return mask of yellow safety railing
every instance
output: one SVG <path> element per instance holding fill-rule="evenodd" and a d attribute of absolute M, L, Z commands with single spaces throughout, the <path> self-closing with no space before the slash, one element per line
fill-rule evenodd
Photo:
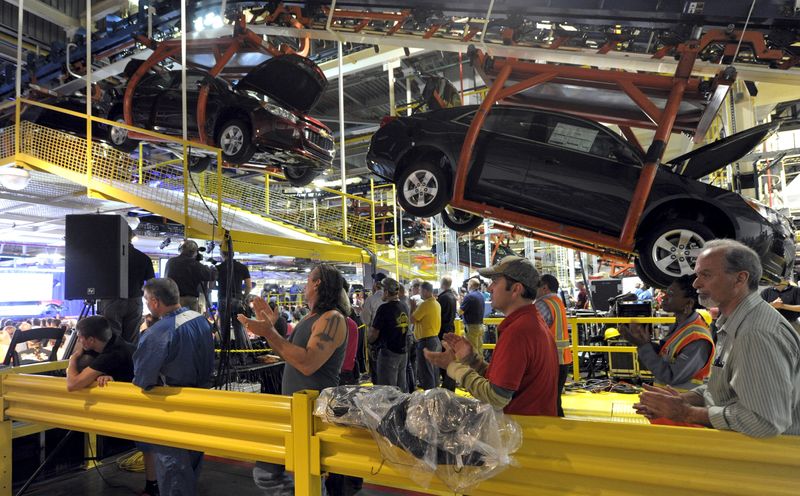
<path fill-rule="evenodd" d="M 430 488 L 420 488 L 408 478 L 410 468 L 386 464 L 367 430 L 329 425 L 311 416 L 316 392 L 300 392 L 290 397 L 186 388 L 155 388 L 146 394 L 132 384 L 118 383 L 67 393 L 65 379 L 3 372 L 0 377 L 4 416 L 0 425 L 0 496 L 11 495 L 11 451 L 12 421 L 22 420 L 76 430 L 198 450 L 232 459 L 259 460 L 284 464 L 295 474 L 296 494 L 314 496 L 321 494 L 320 475 L 328 472 L 363 477 L 370 483 L 403 488 L 433 494 L 453 494 L 435 478 Z M 735 433 L 706 429 L 600 422 L 544 417 L 515 417 L 522 427 L 523 445 L 514 456 L 515 464 L 468 493 L 475 495 L 560 495 L 564 494 L 635 495 L 751 495 L 755 494 L 794 495 L 800 482 L 800 438 L 791 435 L 760 441 Z"/>
<path fill-rule="evenodd" d="M 298 256 L 325 260 L 360 261 L 369 260 L 360 248 L 372 249 L 372 245 L 361 242 L 368 236 L 346 233 L 330 228 L 320 236 L 316 228 L 318 221 L 331 223 L 324 208 L 320 219 L 310 220 L 308 205 L 291 204 L 292 195 L 281 195 L 275 187 L 271 196 L 268 190 L 222 175 L 221 151 L 215 148 L 92 116 L 92 123 L 123 128 L 156 140 L 172 142 L 172 148 L 181 148 L 183 158 L 154 161 L 144 159 L 140 152 L 138 160 L 110 146 L 25 121 L 19 122 L 22 138 L 18 160 L 33 167 L 57 174 L 87 186 L 90 191 L 136 205 L 184 224 L 189 236 L 220 238 L 222 228 L 230 230 L 235 240 L 247 245 L 245 250 L 269 253 L 277 247 L 286 255 L 287 248 L 273 239 L 265 239 L 263 235 L 274 236 L 274 229 L 265 226 L 264 217 L 274 224 L 297 231 L 323 242 L 296 242 L 290 250 Z M 211 156 L 216 172 L 188 173 L 189 148 Z M 14 156 L 14 128 L 0 134 L 0 152 L 5 156 Z M 22 99 L 23 103 L 85 119 L 87 115 L 34 101 Z M 337 247 L 327 248 L 332 240 L 353 238 L 351 247 L 335 241 Z M 354 230 L 363 230 L 370 222 L 353 219 Z M 341 221 L 344 202 L 340 201 L 337 221 Z M 87 159 L 90 149 L 92 160 Z"/>
<path fill-rule="evenodd" d="M 573 380 L 580 380 L 579 367 L 579 352 L 598 352 L 631 353 L 636 360 L 636 346 L 612 346 L 578 345 L 579 334 L 577 330 L 579 325 L 602 324 L 628 324 L 632 323 L 647 324 L 672 324 L 676 321 L 674 317 L 568 317 L 567 321 L 570 331 L 572 342 L 570 346 L 573 356 Z M 484 318 L 484 325 L 499 325 L 504 318 Z M 456 334 L 463 335 L 464 331 L 463 321 L 455 320 Z M 495 349 L 495 343 L 483 343 L 483 349 Z"/>

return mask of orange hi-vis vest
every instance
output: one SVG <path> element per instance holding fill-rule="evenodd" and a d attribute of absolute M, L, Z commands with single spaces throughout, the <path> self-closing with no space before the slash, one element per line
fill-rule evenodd
<path fill-rule="evenodd" d="M 574 361 L 570 347 L 571 345 L 567 321 L 566 309 L 560 297 L 555 293 L 550 293 L 538 299 L 546 304 L 550 312 L 553 317 L 553 321 L 550 327 L 551 334 L 554 336 L 558 351 L 559 365 L 571 364 Z"/>
<path fill-rule="evenodd" d="M 711 365 L 714 354 L 714 343 L 709 329 L 702 316 L 698 315 L 696 319 L 688 323 L 671 334 L 662 346 L 659 352 L 660 356 L 669 358 L 670 363 L 674 363 L 683 348 L 687 345 L 695 341 L 704 340 L 708 341 L 712 348 L 706 364 L 693 375 L 691 381 L 694 384 L 701 385 L 710 372 Z"/>

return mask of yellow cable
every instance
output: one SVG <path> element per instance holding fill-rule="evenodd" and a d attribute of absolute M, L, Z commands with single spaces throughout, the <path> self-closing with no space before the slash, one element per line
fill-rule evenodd
<path fill-rule="evenodd" d="M 145 469 L 144 464 L 143 454 L 140 450 L 133 453 L 133 454 L 119 457 L 116 461 L 117 466 L 122 470 L 133 472 L 144 472 Z"/>

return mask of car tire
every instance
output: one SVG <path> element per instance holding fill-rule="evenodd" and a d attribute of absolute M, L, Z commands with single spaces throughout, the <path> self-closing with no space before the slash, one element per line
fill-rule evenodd
<path fill-rule="evenodd" d="M 223 160 L 233 164 L 243 164 L 249 161 L 255 153 L 256 148 L 252 141 L 252 135 L 250 127 L 246 122 L 240 119 L 231 119 L 224 122 L 219 128 L 216 138 L 217 146 L 222 149 Z"/>
<path fill-rule="evenodd" d="M 287 181 L 293 186 L 298 187 L 302 187 L 309 184 L 321 174 L 321 172 L 315 169 L 306 167 L 292 167 L 284 166 L 282 169 Z"/>
<path fill-rule="evenodd" d="M 638 245 L 639 256 L 635 262 L 637 273 L 644 282 L 654 287 L 661 288 L 667 288 L 677 277 L 694 273 L 694 267 L 696 259 L 705 243 L 717 237 L 712 230 L 697 221 L 684 219 L 671 221 L 647 232 Z"/>
<path fill-rule="evenodd" d="M 190 156 L 188 162 L 188 168 L 189 172 L 194 173 L 200 173 L 208 171 L 211 168 L 212 158 L 208 156 Z"/>
<path fill-rule="evenodd" d="M 402 241 L 403 246 L 406 248 L 414 248 L 416 245 L 419 238 L 413 237 L 404 237 Z"/>
<path fill-rule="evenodd" d="M 112 126 L 109 126 L 107 132 L 107 141 L 115 148 L 123 152 L 130 153 L 138 147 L 139 141 L 128 137 L 128 132 L 126 129 Z M 116 122 L 125 123 L 124 119 L 122 115 L 118 114 L 110 117 L 108 119 Z"/>
<path fill-rule="evenodd" d="M 443 223 L 452 230 L 462 233 L 470 232 L 474 230 L 483 223 L 483 217 L 461 210 L 447 206 L 441 213 Z"/>
<path fill-rule="evenodd" d="M 397 188 L 397 201 L 406 212 L 417 217 L 431 217 L 441 213 L 450 198 L 450 181 L 449 174 L 436 163 L 429 160 L 421 160 L 405 168 L 399 176 L 396 184 Z"/>

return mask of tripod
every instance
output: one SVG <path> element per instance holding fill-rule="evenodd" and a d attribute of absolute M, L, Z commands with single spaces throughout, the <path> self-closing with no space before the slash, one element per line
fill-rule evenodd
<path fill-rule="evenodd" d="M 86 317 L 96 315 L 96 300 L 92 299 L 84 300 L 84 304 L 80 314 L 78 320 L 81 320 Z"/>

